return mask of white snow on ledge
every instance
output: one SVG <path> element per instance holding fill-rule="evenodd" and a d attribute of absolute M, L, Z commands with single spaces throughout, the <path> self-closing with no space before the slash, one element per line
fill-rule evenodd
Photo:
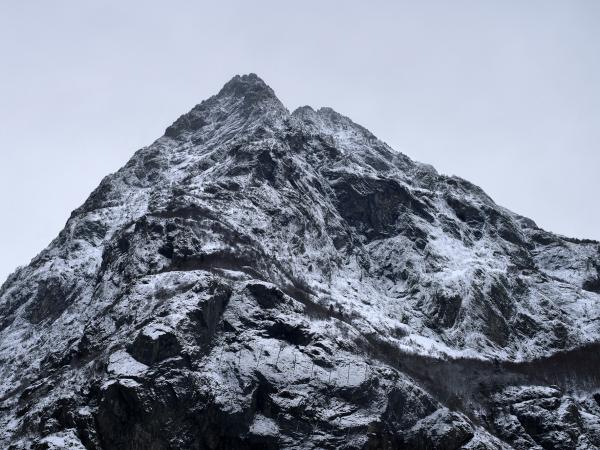
<path fill-rule="evenodd" d="M 73 430 L 67 430 L 52 434 L 40 439 L 39 444 L 46 445 L 42 448 L 46 448 L 49 450 L 62 450 L 66 449 L 73 450 L 85 450 L 85 448 L 79 439 L 78 439 Z"/>
<path fill-rule="evenodd" d="M 279 428 L 275 422 L 271 419 L 264 416 L 260 414 L 256 414 L 253 422 L 250 428 L 250 433 L 261 436 L 277 436 L 279 433 Z"/>
<path fill-rule="evenodd" d="M 119 350 L 110 355 L 107 371 L 111 374 L 119 376 L 133 377 L 142 375 L 149 367 L 139 362 L 132 357 L 124 350 Z"/>

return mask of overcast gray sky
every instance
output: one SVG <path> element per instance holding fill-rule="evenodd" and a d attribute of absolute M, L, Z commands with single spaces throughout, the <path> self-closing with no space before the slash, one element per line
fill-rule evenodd
<path fill-rule="evenodd" d="M 600 1 L 594 1 L 321 1 L 221 1 L 218 5 L 195 1 L 8 1 L 0 1 L 0 282 L 18 265 L 25 264 L 57 235 L 72 210 L 80 205 L 105 174 L 119 169 L 137 149 L 153 142 L 175 118 L 220 89 L 234 74 L 257 72 L 275 91 L 290 110 L 301 105 L 330 106 L 370 129 L 375 135 L 417 160 L 433 164 L 440 172 L 459 175 L 483 187 L 498 203 L 533 219 L 542 227 L 565 235 L 600 239 L 600 147 Z"/>

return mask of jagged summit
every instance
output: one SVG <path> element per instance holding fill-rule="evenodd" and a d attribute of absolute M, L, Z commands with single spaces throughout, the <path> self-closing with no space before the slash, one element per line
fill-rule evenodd
<path fill-rule="evenodd" d="M 263 127 L 274 129 L 282 129 L 290 116 L 289 112 L 277 97 L 272 89 L 256 74 L 251 73 L 247 75 L 236 75 L 214 96 L 196 106 L 188 113 L 183 115 L 166 130 L 165 136 L 178 139 L 194 139 L 200 133 L 202 139 L 206 139 L 216 129 L 232 130 L 238 133 L 243 127 L 246 134 L 250 128 Z M 291 115 L 306 131 L 318 135 L 326 135 L 335 139 L 340 147 L 346 151 L 372 145 L 376 143 L 381 147 L 385 146 L 371 132 L 329 107 L 322 107 L 316 110 L 309 106 L 305 106 L 296 109 Z M 392 151 L 388 146 L 387 151 Z"/>
<path fill-rule="evenodd" d="M 195 106 L 191 111 L 183 115 L 166 130 L 165 136 L 180 139 L 186 139 L 192 134 L 215 125 L 221 125 L 225 122 L 233 123 L 233 126 L 246 124 L 250 122 L 262 122 L 274 125 L 274 121 L 281 121 L 288 115 L 288 111 L 276 96 L 273 90 L 260 78 L 254 73 L 246 75 L 237 75 L 224 85 L 219 93 Z"/>
<path fill-rule="evenodd" d="M 235 96 L 246 97 L 250 96 L 251 100 L 258 101 L 268 98 L 277 98 L 274 92 L 260 77 L 253 73 L 243 75 L 236 75 L 228 82 L 224 86 L 218 94 L 218 96 L 235 95 Z"/>
<path fill-rule="evenodd" d="M 122 169 L 106 177 L 81 207 L 73 212 L 61 234 L 26 267 L 20 268 L 0 287 L 0 447 L 14 449 L 274 449 L 279 448 L 418 449 L 592 449 L 600 447 L 600 243 L 570 240 L 538 228 L 534 222 L 498 206 L 479 188 L 457 177 L 448 177 L 393 150 L 360 125 L 328 108 L 302 107 L 290 114 L 261 79 L 252 74 L 234 77 L 221 91 L 179 118 L 160 139 L 138 151 Z"/>

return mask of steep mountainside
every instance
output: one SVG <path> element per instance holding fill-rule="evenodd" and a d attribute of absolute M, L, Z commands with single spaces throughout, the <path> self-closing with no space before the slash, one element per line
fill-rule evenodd
<path fill-rule="evenodd" d="M 539 229 L 534 222 L 498 206 L 481 189 L 460 178 L 446 176 L 395 151 L 349 119 L 328 108 L 302 107 L 290 114 L 264 82 L 254 74 L 233 78 L 220 92 L 183 115 L 153 144 L 138 151 L 122 170 L 105 178 L 84 204 L 73 212 L 61 234 L 26 267 L 16 270 L 0 289 L 0 447 L 15 449 L 259 449 L 282 448 L 449 449 L 600 449 L 600 243 L 570 239 Z"/>

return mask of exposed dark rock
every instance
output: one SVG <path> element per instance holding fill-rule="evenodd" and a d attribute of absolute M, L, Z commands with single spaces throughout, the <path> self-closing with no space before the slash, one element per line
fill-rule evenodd
<path fill-rule="evenodd" d="M 26 318 L 35 324 L 45 320 L 52 321 L 59 317 L 74 299 L 77 297 L 78 293 L 75 283 L 70 282 L 58 276 L 45 279 L 38 282 L 37 290 L 34 297 L 28 304 L 26 311 Z"/>
<path fill-rule="evenodd" d="M 588 291 L 596 293 L 600 293 L 600 277 L 593 277 L 586 279 L 583 283 L 582 288 Z"/>
<path fill-rule="evenodd" d="M 338 209 L 340 213 L 348 223 L 367 235 L 368 238 L 373 239 L 391 235 L 397 229 L 397 222 L 405 209 L 415 213 L 429 221 L 433 220 L 425 205 L 415 197 L 403 186 L 395 180 L 377 179 L 367 179 L 350 176 L 341 176 L 332 183 L 338 202 Z"/>
<path fill-rule="evenodd" d="M 309 328 L 300 324 L 291 324 L 284 321 L 285 320 L 277 319 L 268 329 L 269 335 L 275 338 L 284 340 L 294 345 L 299 345 L 306 346 L 312 341 L 312 334 L 309 330 Z"/>
<path fill-rule="evenodd" d="M 480 210 L 476 207 L 468 204 L 455 197 L 447 197 L 446 201 L 452 209 L 456 215 L 458 219 L 468 224 L 472 227 L 478 227 L 482 225 L 484 221 L 484 217 Z"/>
<path fill-rule="evenodd" d="M 147 365 L 151 365 L 162 360 L 179 355 L 181 351 L 181 346 L 173 330 L 166 326 L 159 323 L 151 323 L 139 332 L 134 341 L 128 348 L 128 352 L 137 360 Z"/>
<path fill-rule="evenodd" d="M 462 299 L 457 295 L 446 295 L 442 292 L 436 292 L 428 305 L 428 309 L 427 314 L 431 322 L 433 327 L 450 328 L 455 324 L 459 314 L 462 302 Z"/>
<path fill-rule="evenodd" d="M 280 290 L 273 286 L 269 286 L 261 283 L 252 283 L 247 286 L 247 288 L 256 300 L 259 305 L 264 308 L 268 309 L 277 307 L 280 304 L 285 302 L 285 298 L 283 293 Z"/>

